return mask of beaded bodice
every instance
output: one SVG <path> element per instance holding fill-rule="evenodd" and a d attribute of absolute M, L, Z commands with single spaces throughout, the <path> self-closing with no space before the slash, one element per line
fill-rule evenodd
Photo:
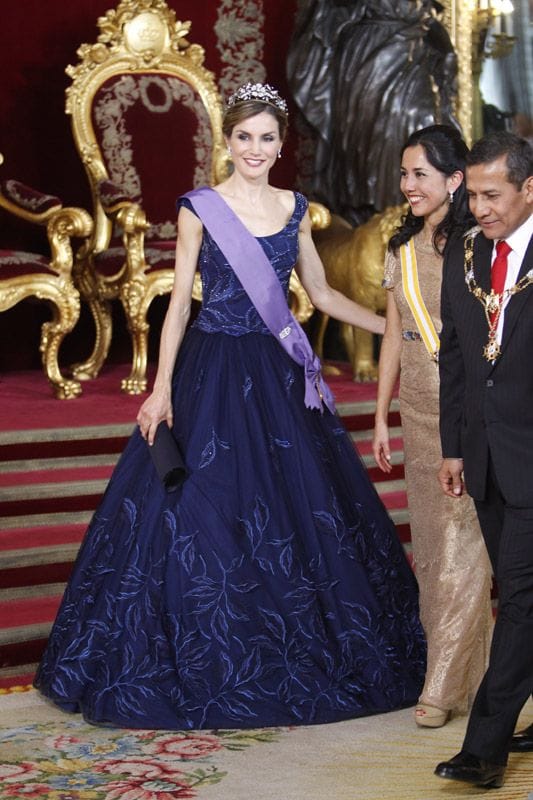
<path fill-rule="evenodd" d="M 269 334 L 269 330 L 262 321 L 236 275 L 218 246 L 204 227 L 198 266 L 201 274 L 203 299 L 201 309 L 194 323 L 194 327 L 208 333 L 220 332 L 236 336 L 252 332 Z M 290 219 L 282 230 L 270 236 L 256 237 L 271 263 L 287 296 L 290 276 L 298 256 L 298 235 L 299 225 L 307 208 L 307 201 L 302 194 L 295 192 L 295 207 Z M 196 214 L 188 198 L 180 198 L 179 206 L 184 205 Z"/>

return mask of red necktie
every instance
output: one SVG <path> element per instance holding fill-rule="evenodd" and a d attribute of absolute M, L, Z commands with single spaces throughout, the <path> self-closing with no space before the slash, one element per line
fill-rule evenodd
<path fill-rule="evenodd" d="M 507 255 L 511 252 L 511 248 L 505 240 L 499 240 L 496 245 L 496 257 L 492 265 L 491 272 L 491 289 L 497 294 L 501 294 L 504 290 L 507 271 Z M 495 312 L 490 315 L 492 322 L 495 317 Z"/>

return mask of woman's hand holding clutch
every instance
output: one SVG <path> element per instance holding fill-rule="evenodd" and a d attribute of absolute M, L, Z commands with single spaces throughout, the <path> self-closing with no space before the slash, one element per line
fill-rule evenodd
<path fill-rule="evenodd" d="M 157 429 L 159 425 L 162 421 L 166 421 L 168 427 L 171 428 L 173 423 L 173 416 L 170 392 L 164 391 L 154 391 L 145 401 L 139 410 L 137 417 L 137 421 L 142 435 L 149 445 L 153 445 Z"/>

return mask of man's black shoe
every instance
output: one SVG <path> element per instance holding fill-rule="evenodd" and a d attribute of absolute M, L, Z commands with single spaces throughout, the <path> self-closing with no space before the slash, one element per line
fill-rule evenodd
<path fill-rule="evenodd" d="M 502 787 L 506 766 L 494 764 L 479 758 L 466 752 L 461 752 L 448 761 L 442 762 L 436 766 L 435 773 L 438 777 L 462 781 L 486 788 L 497 788 Z"/>
<path fill-rule="evenodd" d="M 524 730 L 514 735 L 511 740 L 510 749 L 511 752 L 528 752 L 533 751 L 533 724 Z"/>

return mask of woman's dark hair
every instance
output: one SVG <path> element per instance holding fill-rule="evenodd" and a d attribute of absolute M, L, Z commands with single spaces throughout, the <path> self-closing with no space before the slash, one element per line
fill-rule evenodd
<path fill-rule="evenodd" d="M 421 129 L 410 135 L 402 150 L 402 156 L 406 149 L 419 145 L 423 147 L 428 162 L 445 176 L 450 177 L 455 171 L 460 171 L 464 174 L 468 149 L 459 131 L 451 125 L 443 125 L 437 124 Z M 443 220 L 436 226 L 433 236 L 434 249 L 441 254 L 450 240 L 459 236 L 476 222 L 469 210 L 464 179 L 454 193 L 453 203 L 449 204 L 448 210 Z M 395 251 L 423 228 L 424 218 L 415 216 L 409 208 L 389 242 L 389 250 Z"/>
<path fill-rule="evenodd" d="M 280 138 L 283 142 L 287 131 L 288 123 L 288 114 L 281 109 L 269 103 L 260 100 L 252 99 L 238 102 L 225 110 L 222 125 L 222 130 L 225 135 L 229 137 L 236 125 L 247 119 L 263 112 L 268 112 L 278 121 Z"/>

